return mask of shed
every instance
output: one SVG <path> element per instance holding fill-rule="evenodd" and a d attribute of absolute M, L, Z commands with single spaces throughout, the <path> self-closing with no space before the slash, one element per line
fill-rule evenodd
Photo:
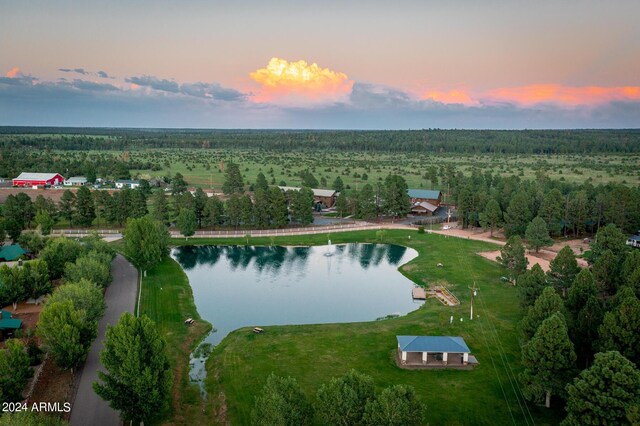
<path fill-rule="evenodd" d="M 401 336 L 397 336 L 398 350 L 398 356 L 401 365 L 418 366 L 445 367 L 461 367 L 477 363 L 474 357 L 470 357 L 470 350 L 461 336 Z"/>
<path fill-rule="evenodd" d="M 1 309 L 0 324 L 0 331 L 4 333 L 6 331 L 13 331 L 20 328 L 22 324 L 22 320 L 13 318 L 10 312 Z"/>
<path fill-rule="evenodd" d="M 13 179 L 13 186 L 26 187 L 32 187 L 42 185 L 58 185 L 62 184 L 64 180 L 63 176 L 57 173 L 42 173 L 22 172 L 19 176 Z"/>
<path fill-rule="evenodd" d="M 14 245 L 3 246 L 0 250 L 0 260 L 9 261 L 13 261 L 17 259 L 21 256 L 27 254 L 27 251 L 22 248 L 19 244 L 12 244 Z"/>

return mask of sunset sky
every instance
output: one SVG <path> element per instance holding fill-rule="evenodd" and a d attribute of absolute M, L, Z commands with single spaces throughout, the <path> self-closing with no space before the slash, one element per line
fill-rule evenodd
<path fill-rule="evenodd" d="M 640 127 L 640 1 L 427 1 L 204 1 L 0 1 L 0 125 L 38 125 L 132 127 L 398 129 L 419 128 L 599 128 Z"/>

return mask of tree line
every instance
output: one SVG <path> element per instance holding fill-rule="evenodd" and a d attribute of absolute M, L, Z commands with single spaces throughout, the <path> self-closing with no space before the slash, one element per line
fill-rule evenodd
<path fill-rule="evenodd" d="M 186 129 L 122 129 L 88 128 L 14 127 L 0 127 L 0 147 L 14 147 L 59 150 L 123 150 L 149 148 L 190 148 L 253 149 L 284 152 L 314 149 L 336 151 L 466 153 L 514 153 L 537 154 L 588 153 L 640 153 L 640 131 L 633 129 L 611 130 L 449 130 L 433 129 L 385 131 L 325 130 L 208 130 Z"/>
<path fill-rule="evenodd" d="M 401 425 L 408 426 L 421 424 L 424 414 L 424 408 L 417 399 L 413 386 L 395 385 L 386 388 L 379 393 L 375 392 L 374 382 L 371 377 L 351 369 L 343 377 L 336 377 L 321 386 L 317 391 L 317 401 L 315 405 L 310 402 L 294 378 L 277 376 L 272 373 L 268 378 L 262 392 L 256 397 L 252 418 L 252 424 L 259 426 L 286 425 L 310 425 L 314 424 L 333 425 L 355 425 L 388 426 Z"/>

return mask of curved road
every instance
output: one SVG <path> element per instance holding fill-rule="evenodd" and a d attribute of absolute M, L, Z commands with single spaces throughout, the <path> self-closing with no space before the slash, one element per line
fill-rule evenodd
<path fill-rule="evenodd" d="M 112 282 L 105 292 L 106 311 L 98 326 L 98 335 L 91 347 L 84 366 L 82 369 L 76 396 L 71 413 L 71 425 L 76 426 L 94 425 L 105 426 L 116 426 L 120 425 L 119 413 L 113 409 L 95 393 L 92 387 L 92 383 L 98 380 L 97 371 L 102 369 L 99 358 L 99 353 L 102 348 L 107 326 L 116 324 L 121 314 L 125 312 L 134 312 L 137 295 L 137 286 L 138 274 L 136 269 L 121 255 L 117 255 L 112 264 Z"/>

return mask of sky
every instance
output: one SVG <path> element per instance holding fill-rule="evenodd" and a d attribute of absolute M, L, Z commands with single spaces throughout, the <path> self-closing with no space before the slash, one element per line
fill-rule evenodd
<path fill-rule="evenodd" d="M 380 129 L 459 128 L 521 129 L 548 128 L 640 128 L 640 4 L 638 0 L 493 1 L 370 0 L 276 1 L 261 0 L 215 1 L 118 1 L 20 1 L 0 0 L 0 125 L 110 127 Z"/>

